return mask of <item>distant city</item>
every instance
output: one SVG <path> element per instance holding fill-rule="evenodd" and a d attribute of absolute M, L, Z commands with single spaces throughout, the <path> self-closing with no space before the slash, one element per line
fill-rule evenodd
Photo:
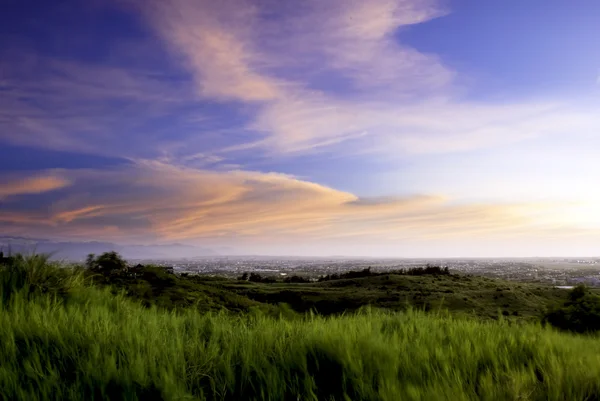
<path fill-rule="evenodd" d="M 387 259 L 321 258 L 238 256 L 222 257 L 212 257 L 170 260 L 144 259 L 132 261 L 141 264 L 149 263 L 172 267 L 176 273 L 224 275 L 234 277 L 246 272 L 258 272 L 263 274 L 284 276 L 293 274 L 317 278 L 321 275 L 336 273 L 352 270 L 361 270 L 369 267 L 374 271 L 388 271 L 428 265 L 446 266 L 453 272 L 500 278 L 510 280 L 545 283 L 557 286 L 570 286 L 581 283 L 600 288 L 600 258 L 547 258 L 455 259 Z"/>
<path fill-rule="evenodd" d="M 265 275 L 283 276 L 295 274 L 313 278 L 323 275 L 353 270 L 361 270 L 369 267 L 374 271 L 388 271 L 428 265 L 446 266 L 453 272 L 501 278 L 510 280 L 536 282 L 560 286 L 571 286 L 581 283 L 595 287 L 600 287 L 600 257 L 590 258 L 563 257 L 559 258 L 379 258 L 363 258 L 336 256 L 328 257 L 297 257 L 247 256 L 243 255 L 225 256 L 235 251 L 230 248 L 212 248 L 198 247 L 181 244 L 171 244 L 156 246 L 132 245 L 121 245 L 103 242 L 59 242 L 43 239 L 35 239 L 20 237 L 0 236 L 0 252 L 49 253 L 56 259 L 67 261 L 82 262 L 89 253 L 99 254 L 108 251 L 117 251 L 132 264 L 153 264 L 173 268 L 175 273 L 224 275 L 234 278 L 246 272 L 258 272 Z"/>

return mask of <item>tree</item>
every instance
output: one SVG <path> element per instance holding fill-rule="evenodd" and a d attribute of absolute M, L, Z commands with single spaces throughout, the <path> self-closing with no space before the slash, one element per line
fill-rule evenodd
<path fill-rule="evenodd" d="M 109 273 L 125 271 L 127 268 L 127 264 L 125 260 L 116 252 L 112 251 L 113 252 L 106 252 L 97 257 L 93 254 L 89 254 L 86 260 L 86 266 L 91 270 L 96 271 L 102 273 Z"/>
<path fill-rule="evenodd" d="M 582 284 L 579 284 L 572 289 L 569 294 L 569 299 L 573 302 L 574 302 L 584 297 L 588 294 L 588 290 L 586 286 Z"/>
<path fill-rule="evenodd" d="M 86 262 L 86 266 L 88 269 L 92 269 L 94 268 L 95 260 L 95 254 L 91 253 L 87 255 Z"/>
<path fill-rule="evenodd" d="M 560 329 L 581 333 L 595 332 L 600 331 L 600 297 L 591 292 L 583 285 L 578 285 L 570 291 L 568 300 L 562 306 L 550 311 L 545 317 L 544 321 Z"/>

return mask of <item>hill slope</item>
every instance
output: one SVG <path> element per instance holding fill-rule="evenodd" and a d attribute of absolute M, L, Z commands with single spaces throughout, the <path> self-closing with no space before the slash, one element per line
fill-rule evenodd
<path fill-rule="evenodd" d="M 426 310 L 448 310 L 453 313 L 496 319 L 500 314 L 513 318 L 539 320 L 547 309 L 564 302 L 567 297 L 567 291 L 544 285 L 514 282 L 467 275 L 430 275 L 416 276 L 389 274 L 358 278 L 304 283 L 257 283 L 220 277 L 196 276 L 180 277 L 159 273 L 145 277 L 112 279 L 108 281 L 126 290 L 131 297 L 142 300 L 148 304 L 155 304 L 166 307 L 188 306 L 198 301 L 200 310 L 217 310 L 222 307 L 236 311 L 245 310 L 253 306 L 265 306 L 285 303 L 298 312 L 314 311 L 326 315 L 352 311 L 367 305 L 390 310 L 403 310 L 410 306 Z"/>
<path fill-rule="evenodd" d="M 347 304 L 353 308 L 360 296 L 378 306 L 386 306 L 380 295 L 423 293 L 430 301 L 453 293 L 471 299 L 495 300 L 493 293 L 507 292 L 523 309 L 537 298 L 551 300 L 548 294 L 555 294 L 557 299 L 568 292 L 479 278 L 448 275 L 442 277 L 387 275 L 302 284 L 263 284 L 209 277 L 178 277 L 149 266 L 134 278 L 109 274 L 102 285 L 96 276 L 96 285 L 90 285 L 89 271 L 55 265 L 42 257 L 12 259 L 0 269 L 0 400 L 315 400 L 345 401 L 350 400 L 446 400 L 450 401 L 501 400 L 562 400 L 579 401 L 600 399 L 600 338 L 562 333 L 531 323 L 465 317 L 461 308 L 453 309 L 461 318 L 441 311 L 427 313 L 408 308 L 401 301 L 391 300 L 389 309 L 404 308 L 402 313 L 364 307 L 355 313 L 327 317 L 313 314 L 284 314 L 285 309 L 274 305 L 285 295 L 294 294 L 306 304 L 291 304 L 300 311 L 312 302 L 318 308 L 328 304 L 334 314 Z M 114 285 L 130 292 L 116 294 Z M 225 307 L 222 312 L 200 312 Z M 271 303 L 258 302 L 261 296 Z M 496 304 L 478 310 L 485 312 Z M 172 311 L 154 305 L 168 306 Z"/>

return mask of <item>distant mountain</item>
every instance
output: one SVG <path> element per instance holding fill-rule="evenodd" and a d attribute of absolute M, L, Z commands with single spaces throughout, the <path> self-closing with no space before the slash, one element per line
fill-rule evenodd
<path fill-rule="evenodd" d="M 43 239 L 37 239 L 21 237 L 0 236 L 0 250 L 6 252 L 19 253 L 48 253 L 52 254 L 54 259 L 75 260 L 83 260 L 89 253 L 99 254 L 110 251 L 115 251 L 121 254 L 125 259 L 171 259 L 216 256 L 221 254 L 212 249 L 182 244 L 148 245 L 120 245 L 108 242 L 99 242 L 95 241 L 85 242 L 59 242 Z"/>

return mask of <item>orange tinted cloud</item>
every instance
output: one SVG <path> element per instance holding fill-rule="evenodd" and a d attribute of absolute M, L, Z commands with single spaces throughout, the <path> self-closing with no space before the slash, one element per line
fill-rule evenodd
<path fill-rule="evenodd" d="M 43 193 L 66 187 L 71 183 L 63 178 L 55 176 L 37 176 L 39 177 L 15 178 L 9 179 L 2 183 L 0 183 L 0 199 L 12 196 Z"/>
<path fill-rule="evenodd" d="M 54 215 L 53 214 L 53 219 L 58 222 L 64 223 L 68 223 L 82 217 L 89 217 L 98 216 L 102 215 L 104 207 L 96 205 L 88 206 L 79 209 L 60 212 Z"/>
<path fill-rule="evenodd" d="M 315 241 L 323 244 L 343 239 L 350 242 L 373 243 L 413 240 L 504 238 L 531 236 L 543 237 L 555 231 L 559 224 L 544 217 L 561 206 L 548 203 L 494 204 L 458 203 L 441 196 L 414 195 L 397 198 L 361 198 L 353 194 L 281 174 L 246 171 L 215 172 L 182 168 L 155 162 L 140 162 L 124 170 L 71 172 L 69 178 L 72 183 L 69 193 L 62 199 L 47 205 L 42 204 L 29 214 L 23 211 L 13 214 L 5 211 L 0 220 L 23 233 L 29 230 L 31 235 L 54 235 L 100 239 L 122 238 L 128 240 L 139 238 L 162 240 L 227 240 L 243 238 L 261 243 L 301 243 Z M 575 232 L 576 226 L 565 226 L 565 232 Z"/>

